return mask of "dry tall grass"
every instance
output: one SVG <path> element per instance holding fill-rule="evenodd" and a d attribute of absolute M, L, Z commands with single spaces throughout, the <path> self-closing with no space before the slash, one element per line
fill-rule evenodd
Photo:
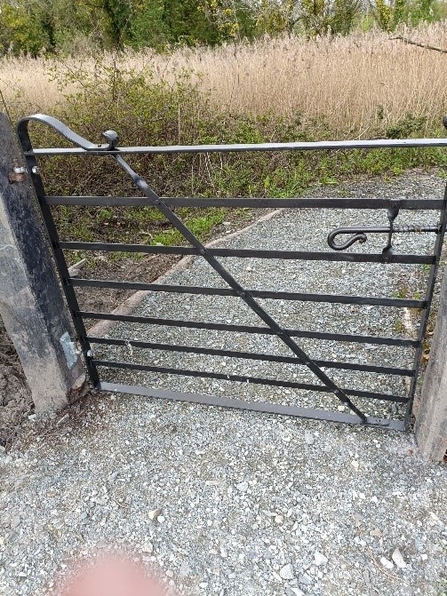
<path fill-rule="evenodd" d="M 150 52 L 139 53 L 129 52 L 119 57 L 105 56 L 108 61 L 115 60 L 118 67 L 138 69 L 149 66 L 156 78 L 172 81 L 184 70 L 192 71 L 198 83 L 219 109 L 236 114 L 262 115 L 268 112 L 288 117 L 300 115 L 304 122 L 318 121 L 336 134 L 367 137 L 392 124 L 397 124 L 409 115 L 427 118 L 426 130 L 431 133 L 439 127 L 441 118 L 447 111 L 447 55 L 406 44 L 379 31 L 365 34 L 357 33 L 344 38 L 306 41 L 300 38 L 267 39 L 253 44 L 241 44 L 212 49 L 181 49 L 168 55 L 160 56 Z M 15 114 L 38 110 L 51 113 L 56 103 L 63 97 L 55 82 L 50 80 L 49 71 L 54 67 L 76 70 L 77 61 L 72 58 L 58 63 L 43 58 L 35 60 L 5 58 L 0 64 L 0 86 L 6 103 Z M 417 30 L 407 31 L 405 35 L 419 42 L 447 48 L 447 21 L 435 25 L 421 27 Z M 84 57 L 84 64 L 94 69 L 95 59 Z"/>

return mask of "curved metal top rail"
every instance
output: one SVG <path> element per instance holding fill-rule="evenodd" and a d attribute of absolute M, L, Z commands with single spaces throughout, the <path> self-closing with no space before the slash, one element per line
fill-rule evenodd
<path fill-rule="evenodd" d="M 286 151 L 341 150 L 395 148 L 447 147 L 447 138 L 393 139 L 358 140 L 277 143 L 188 145 L 155 146 L 117 147 L 118 135 L 113 131 L 107 131 L 103 134 L 109 142 L 105 144 L 95 144 L 77 134 L 60 121 L 53 117 L 41 114 L 35 114 L 20 120 L 18 127 L 18 134 L 21 139 L 31 120 L 46 124 L 77 146 L 66 148 L 55 147 L 34 149 L 30 146 L 25 149 L 25 154 L 45 155 L 100 154 L 139 154 L 150 153 L 154 154 L 187 153 L 212 153 Z"/>

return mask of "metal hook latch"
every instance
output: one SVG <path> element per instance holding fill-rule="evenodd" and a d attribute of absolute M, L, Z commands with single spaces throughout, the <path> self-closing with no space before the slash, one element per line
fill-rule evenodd
<path fill-rule="evenodd" d="M 328 236 L 327 241 L 329 246 L 334 250 L 344 250 L 348 248 L 356 242 L 363 243 L 367 241 L 367 234 L 374 233 L 388 234 L 390 232 L 389 228 L 384 226 L 382 227 L 354 227 L 338 228 L 332 231 Z M 439 233 L 440 229 L 440 224 L 432 226 L 395 226 L 391 233 Z M 338 236 L 348 234 L 352 235 L 345 242 L 336 243 L 335 240 Z"/>
<path fill-rule="evenodd" d="M 383 255 L 388 256 L 392 254 L 392 238 L 394 233 L 439 233 L 440 229 L 440 224 L 429 226 L 395 226 L 394 221 L 399 212 L 399 207 L 395 206 L 391 206 L 388 210 L 387 215 L 389 222 L 389 226 L 379 226 L 369 227 L 359 226 L 338 228 L 330 232 L 327 238 L 327 242 L 331 249 L 339 251 L 347 249 L 356 242 L 363 243 L 368 239 L 367 234 L 388 234 L 387 243 L 382 252 Z M 345 242 L 336 242 L 336 238 L 342 235 L 351 235 Z"/>
<path fill-rule="evenodd" d="M 328 236 L 327 240 L 328 244 L 332 249 L 337 251 L 344 250 L 348 248 L 356 242 L 362 243 L 366 242 L 367 238 L 364 229 L 360 228 L 346 227 L 348 228 L 338 228 L 332 231 Z M 339 235 L 351 234 L 350 238 L 344 242 L 340 243 L 336 243 L 335 240 Z"/>

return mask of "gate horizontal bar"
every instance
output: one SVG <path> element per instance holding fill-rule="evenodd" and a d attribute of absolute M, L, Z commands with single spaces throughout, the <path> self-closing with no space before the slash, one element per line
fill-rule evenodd
<path fill-rule="evenodd" d="M 266 335 L 274 335 L 274 333 L 270 328 L 264 327 L 248 326 L 218 323 L 210 323 L 169 319 L 131 315 L 123 315 L 111 313 L 103 313 L 91 311 L 78 311 L 74 313 L 76 317 L 82 317 L 86 319 L 118 321 L 136 323 L 145 323 L 154 325 L 183 328 L 202 329 L 224 331 Z M 328 333 L 324 332 L 284 329 L 290 336 L 304 338 L 324 340 L 386 345 L 417 348 L 420 344 L 419 340 L 389 337 L 373 336 L 367 336 L 351 334 Z"/>
<path fill-rule="evenodd" d="M 423 309 L 427 307 L 427 302 L 423 300 L 379 297 L 371 297 L 299 293 L 278 291 L 252 290 L 248 288 L 245 292 L 258 299 L 286 300 L 310 302 L 317 302 L 364 305 L 387 306 L 401 308 L 408 308 Z M 85 279 L 77 278 L 68 278 L 73 286 L 84 287 L 94 287 L 114 289 L 130 289 L 139 291 L 144 290 L 150 291 L 199 295 L 224 296 L 238 296 L 237 292 L 232 289 L 195 286 L 184 286 L 148 283 Z"/>
<path fill-rule="evenodd" d="M 300 260 L 317 260 L 328 261 L 385 263 L 416 264 L 433 264 L 435 260 L 435 255 L 400 255 L 366 254 L 330 252 L 287 251 L 273 250 L 235 249 L 215 248 L 209 248 L 209 252 L 215 256 L 220 257 L 254 258 L 267 259 Z M 80 250 L 114 252 L 134 252 L 152 254 L 158 254 L 199 255 L 199 251 L 192 247 L 151 245 L 133 244 L 107 243 L 79 242 L 67 241 L 59 243 L 59 247 L 66 250 Z"/>
<path fill-rule="evenodd" d="M 282 387 L 327 393 L 331 393 L 330 389 L 324 385 L 318 385 L 298 382 L 255 377 L 244 375 L 239 375 L 201 371 L 186 369 L 179 369 L 147 365 L 142 365 L 134 363 L 102 360 L 100 359 L 92 359 L 92 363 L 99 367 L 126 369 L 135 370 L 182 376 L 206 378 L 247 383 Z M 396 403 L 407 403 L 409 399 L 405 396 L 399 396 L 367 391 L 348 389 L 342 388 L 347 395 L 377 400 L 388 401 Z"/>
<path fill-rule="evenodd" d="M 112 345 L 125 346 L 134 348 L 158 350 L 174 352 L 211 355 L 242 359 L 261 361 L 278 362 L 296 364 L 304 364 L 296 357 L 291 357 L 268 354 L 262 354 L 250 352 L 242 352 L 227 350 L 188 346 L 164 344 L 134 340 L 103 338 L 89 336 L 86 338 L 91 344 Z M 313 360 L 318 366 L 322 367 L 349 370 L 356 370 L 384 374 L 410 377 L 414 375 L 414 371 L 410 369 L 406 369 L 344 362 L 317 360 Z"/>
<path fill-rule="evenodd" d="M 252 402 L 210 395 L 176 392 L 159 389 L 104 382 L 100 382 L 96 389 L 107 392 L 137 395 L 159 399 L 200 404 L 235 409 L 297 417 L 309 419 L 321 420 L 359 425 L 363 423 L 358 417 L 345 413 L 314 409 L 263 402 Z M 378 418 L 368 416 L 366 425 L 388 430 L 406 431 L 404 421 Z"/>
<path fill-rule="evenodd" d="M 340 422 L 346 424 L 363 424 L 357 416 L 340 412 L 332 412 L 310 408 L 300 408 L 296 406 L 289 406 L 264 402 L 252 402 L 239 399 L 232 399 L 215 395 L 206 395 L 198 393 L 183 393 L 176 391 L 167 391 L 163 389 L 157 389 L 146 387 L 139 387 L 132 385 L 124 385 L 113 383 L 102 382 L 96 387 L 101 391 L 106 391 L 112 393 L 123 393 L 131 395 L 140 395 L 146 397 L 199 404 L 224 408 L 231 408 L 267 414 L 277 414 L 315 420 L 324 420 L 328 422 Z M 384 418 L 377 418 L 373 416 L 367 416 L 366 426 L 372 426 L 386 430 L 406 431 L 404 420 L 391 420 Z"/>
<path fill-rule="evenodd" d="M 37 148 L 30 151 L 25 151 L 25 156 L 34 155 L 69 155 L 82 154 L 108 156 L 118 154 L 137 154 L 148 153 L 152 154 L 193 153 L 265 152 L 290 150 L 291 151 L 330 150 L 374 149 L 389 148 L 436 147 L 447 147 L 447 138 L 423 138 L 421 139 L 389 139 L 330 141 L 271 143 L 247 144 L 234 144 L 220 145 L 216 144 L 202 145 L 188 145 L 120 147 L 119 150 L 111 149 L 105 151 L 105 147 L 98 146 L 98 150 L 91 148 L 87 150 L 80 147 L 58 148 Z"/>
<path fill-rule="evenodd" d="M 343 198 L 232 198 L 168 197 L 162 197 L 163 201 L 171 208 L 183 207 L 198 208 L 214 207 L 257 208 L 311 208 L 361 209 L 376 210 L 381 208 L 386 209 L 397 203 L 401 210 L 441 210 L 443 202 L 438 199 L 409 199 Z M 44 202 L 49 205 L 113 206 L 134 207 L 152 207 L 144 197 L 87 196 L 44 196 Z"/>

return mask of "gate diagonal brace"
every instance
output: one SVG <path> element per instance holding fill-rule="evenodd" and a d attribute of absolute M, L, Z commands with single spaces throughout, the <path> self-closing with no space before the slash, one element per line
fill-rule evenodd
<path fill-rule="evenodd" d="M 342 389 L 337 386 L 307 355 L 288 334 L 258 303 L 247 290 L 242 287 L 239 283 L 206 248 L 172 210 L 155 192 L 142 177 L 137 174 L 125 160 L 119 154 L 112 154 L 113 158 L 124 171 L 129 174 L 137 187 L 147 198 L 176 228 L 183 236 L 187 240 L 197 249 L 199 253 L 236 293 L 276 334 L 294 353 L 336 396 L 342 403 L 348 407 L 366 424 L 367 418 L 351 401 Z M 110 148 L 116 151 L 117 135 L 112 131 L 107 131 L 106 138 L 111 138 L 111 144 Z"/>
<path fill-rule="evenodd" d="M 236 293 L 275 333 L 292 351 L 336 396 L 341 402 L 352 410 L 363 422 L 367 422 L 366 417 L 351 401 L 342 389 L 337 386 L 307 355 L 288 334 L 258 303 L 252 296 L 249 291 L 245 290 L 237 281 L 205 247 L 201 242 L 153 190 L 144 179 L 139 176 L 119 154 L 112 157 L 132 178 L 137 187 L 142 191 L 149 200 L 176 228 L 198 251 L 199 253 Z"/>
<path fill-rule="evenodd" d="M 94 144 L 75 133 L 60 121 L 50 116 L 37 114 L 19 123 L 19 136 L 20 134 L 20 127 L 24 127 L 29 119 L 35 120 L 47 124 L 74 144 L 89 152 L 91 151 L 108 153 L 126 173 L 130 176 L 137 187 L 146 197 L 151 206 L 155 206 L 197 251 L 235 292 L 264 322 L 274 333 L 297 357 L 336 397 L 358 417 L 362 424 L 368 424 L 368 418 L 352 402 L 344 391 L 303 351 L 286 331 L 258 304 L 249 291 L 245 290 L 179 218 L 163 200 L 138 173 L 134 171 L 131 167 L 119 153 L 117 132 L 110 130 L 106 131 L 104 135 L 108 143 L 103 145 Z"/>

